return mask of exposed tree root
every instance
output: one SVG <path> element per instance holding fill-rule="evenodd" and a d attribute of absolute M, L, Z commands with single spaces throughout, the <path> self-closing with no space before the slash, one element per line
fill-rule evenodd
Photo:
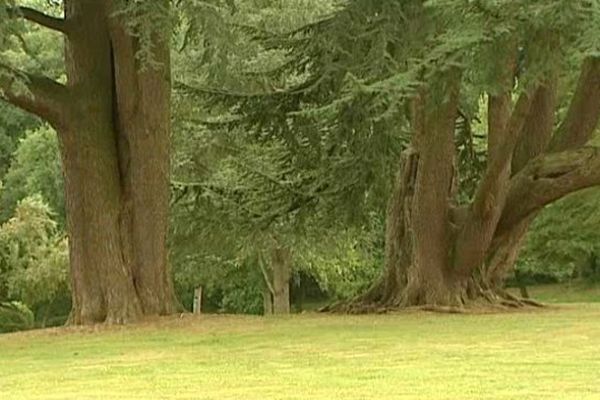
<path fill-rule="evenodd" d="M 523 298 L 522 297 L 521 302 L 529 306 L 540 308 L 548 307 L 544 304 L 539 302 L 532 299 L 527 298 Z"/>
<path fill-rule="evenodd" d="M 423 311 L 448 314 L 466 314 L 496 312 L 502 312 L 532 308 L 543 308 L 547 306 L 532 299 L 521 298 L 513 295 L 502 289 L 479 290 L 476 296 L 463 296 L 463 303 L 459 305 L 427 304 L 405 304 L 401 296 L 376 296 L 370 291 L 349 301 L 342 301 L 331 304 L 319 309 L 320 312 L 326 312 L 348 314 L 377 314 L 407 311 Z M 383 302 L 383 298 L 388 299 Z"/>
<path fill-rule="evenodd" d="M 426 306 L 415 307 L 412 309 L 437 313 L 458 314 L 464 314 L 468 313 L 468 309 L 454 306 L 446 306 L 428 305 L 424 305 Z"/>

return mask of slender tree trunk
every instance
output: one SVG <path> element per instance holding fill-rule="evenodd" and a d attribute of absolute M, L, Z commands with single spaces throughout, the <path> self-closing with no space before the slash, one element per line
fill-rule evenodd
<path fill-rule="evenodd" d="M 514 266 L 533 218 L 527 218 L 527 219 L 512 227 L 512 229 L 501 236 L 494 239 L 488 251 L 488 259 L 483 276 L 483 280 L 487 287 L 494 289 L 501 289 L 506 278 L 513 272 Z"/>
<path fill-rule="evenodd" d="M 273 295 L 271 291 L 268 287 L 264 287 L 266 288 L 263 288 L 263 315 L 272 315 L 273 313 Z"/>
<path fill-rule="evenodd" d="M 273 314 L 290 314 L 290 290 L 291 268 L 291 256 L 289 250 L 279 248 L 272 251 L 273 289 Z"/>

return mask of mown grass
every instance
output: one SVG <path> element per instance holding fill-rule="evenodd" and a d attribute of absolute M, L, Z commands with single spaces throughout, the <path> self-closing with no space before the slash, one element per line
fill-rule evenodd
<path fill-rule="evenodd" d="M 549 303 L 581 303 L 585 302 L 592 303 L 596 303 L 600 302 L 600 285 L 593 285 L 588 283 L 578 282 L 571 283 L 542 285 L 528 287 L 528 291 L 531 297 L 542 302 Z M 516 295 L 518 294 L 518 290 L 514 289 Z"/>
<path fill-rule="evenodd" d="M 55 399 L 328 399 L 600 399 L 600 304 L 574 304 L 532 312 L 477 315 L 446 315 L 415 312 L 391 315 L 351 316 L 307 314 L 281 318 L 214 316 L 172 318 L 128 327 L 57 329 L 0 336 L 0 400 Z"/>

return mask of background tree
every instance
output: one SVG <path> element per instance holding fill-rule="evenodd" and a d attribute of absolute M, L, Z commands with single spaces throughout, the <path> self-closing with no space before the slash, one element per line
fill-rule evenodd
<path fill-rule="evenodd" d="M 68 255 L 67 240 L 55 221 L 52 212 L 40 195 L 25 198 L 19 202 L 14 217 L 0 226 L 0 301 L 20 301 L 36 314 L 42 327 L 46 325 L 51 312 L 58 312 L 58 322 L 64 322 L 65 315 L 60 315 L 60 307 L 69 296 Z"/>
<path fill-rule="evenodd" d="M 541 212 L 532 225 L 524 244 L 523 252 L 517 263 L 517 268 L 523 279 L 534 282 L 538 279 L 561 282 L 582 280 L 584 283 L 597 282 L 600 275 L 600 271 L 596 260 L 599 253 L 598 220 L 599 194 L 597 189 L 590 189 L 567 197 L 549 206 Z"/>
<path fill-rule="evenodd" d="M 9 169 L 3 180 L 3 188 L 0 194 L 0 222 L 5 222 L 13 216 L 18 202 L 31 195 L 40 194 L 44 200 L 50 207 L 61 227 L 65 227 L 64 200 L 64 191 L 58 144 L 55 132 L 47 127 L 43 127 L 29 133 L 21 140 L 13 154 L 13 159 Z"/>
<path fill-rule="evenodd" d="M 273 81 L 262 74 L 285 61 L 285 53 L 277 49 L 268 49 L 252 38 L 267 32 L 285 32 L 313 21 L 333 10 L 333 3 L 300 0 L 291 2 L 242 2 L 233 10 L 229 7 L 210 9 L 222 21 L 215 27 L 204 27 L 206 39 L 198 43 L 186 41 L 182 33 L 183 51 L 175 57 L 174 69 L 177 77 L 175 99 L 177 119 L 175 125 L 174 183 L 175 197 L 172 245 L 177 283 L 191 293 L 191 282 L 203 285 L 208 296 L 229 299 L 230 294 L 238 293 L 241 300 L 252 292 L 252 300 L 248 300 L 249 309 L 256 312 L 257 287 L 264 292 L 264 309 L 270 314 L 274 303 L 289 304 L 286 280 L 292 275 L 292 297 L 299 299 L 303 290 L 317 282 L 318 289 L 334 297 L 352 295 L 372 277 L 376 263 L 373 259 L 381 253 L 370 239 L 380 234 L 380 226 L 374 227 L 372 215 L 363 218 L 352 214 L 361 206 L 347 200 L 348 212 L 332 199 L 350 196 L 337 195 L 335 182 L 353 161 L 341 156 L 335 174 L 328 171 L 327 154 L 317 148 L 312 151 L 308 142 L 301 143 L 301 150 L 288 148 L 279 137 L 259 136 L 231 122 L 228 108 L 208 103 L 204 93 L 199 96 L 189 89 L 194 85 L 217 87 L 240 93 L 269 90 L 285 81 Z M 326 190 L 331 193 L 328 197 L 316 195 Z M 279 267 L 292 264 L 292 271 Z M 287 313 L 287 306 L 277 307 Z M 370 205 L 382 203 L 371 200 Z"/>
<path fill-rule="evenodd" d="M 353 159 L 352 167 L 328 163 L 328 177 L 340 171 L 346 179 L 336 178 L 337 193 L 355 194 L 354 204 L 361 204 L 373 189 L 373 168 L 364 159 L 386 163 L 387 168 L 378 168 L 379 176 L 390 177 L 385 171 L 398 170 L 389 198 L 387 220 L 385 273 L 365 295 L 351 304 L 351 309 L 409 306 L 460 307 L 478 300 L 515 306 L 524 303 L 501 290 L 504 278 L 513 265 L 530 220 L 546 205 L 574 191 L 600 183 L 598 148 L 586 146 L 596 127 L 600 113 L 599 64 L 597 42 L 599 14 L 597 2 L 515 2 L 509 6 L 488 2 L 371 2 L 354 0 L 329 18 L 285 35 L 265 35 L 264 45 L 287 51 L 286 60 L 267 77 L 284 79 L 276 91 L 243 93 L 189 89 L 190 93 L 208 95 L 232 110 L 231 125 L 239 125 L 261 137 L 276 136 L 297 152 L 305 142 L 310 151 L 321 148 L 329 160 Z M 486 166 L 480 175 L 466 179 L 457 159 L 464 130 L 485 115 Z M 379 145 L 389 138 L 397 140 L 411 136 L 402 156 Z M 575 62 L 580 72 L 574 85 L 570 72 Z M 469 181 L 472 194 L 462 185 Z"/>

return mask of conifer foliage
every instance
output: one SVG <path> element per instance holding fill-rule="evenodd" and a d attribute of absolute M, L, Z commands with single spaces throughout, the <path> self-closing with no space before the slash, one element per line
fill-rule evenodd
<path fill-rule="evenodd" d="M 588 144 L 598 126 L 600 104 L 599 1 L 443 1 L 352 0 L 341 4 L 329 16 L 286 33 L 254 31 L 255 39 L 265 51 L 280 51 L 283 61 L 273 69 L 251 72 L 270 84 L 261 90 L 217 89 L 182 84 L 182 90 L 228 110 L 228 115 L 209 127 L 243 130 L 257 141 L 279 140 L 295 158 L 300 171 L 311 167 L 325 189 L 314 194 L 320 199 L 331 199 L 344 210 L 342 198 L 363 206 L 376 193 L 387 193 L 386 255 L 382 277 L 362 296 L 337 308 L 353 311 L 411 306 L 453 310 L 477 303 L 519 306 L 535 303 L 508 295 L 501 287 L 504 279 L 511 271 L 529 225 L 543 207 L 572 192 L 600 184 L 600 149 Z"/>

